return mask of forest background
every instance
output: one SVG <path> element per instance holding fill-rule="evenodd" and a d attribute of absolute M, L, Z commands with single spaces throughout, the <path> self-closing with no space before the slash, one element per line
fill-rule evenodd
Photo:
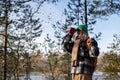
<path fill-rule="evenodd" d="M 99 57 L 97 66 L 98 66 L 96 71 L 99 71 L 107 73 L 111 76 L 111 79 L 118 78 L 119 78 L 120 67 L 118 67 L 120 64 L 119 59 L 120 61 L 120 54 L 119 56 L 120 49 L 120 45 L 119 47 L 120 41 L 119 28 L 120 17 L 119 19 L 120 13 L 120 0 L 64 0 L 66 1 L 60 0 L 1 0 L 0 3 L 0 42 L 0 76 L 1 80 L 5 80 L 9 77 L 14 77 L 15 80 L 19 80 L 19 76 L 22 75 L 26 74 L 26 78 L 28 79 L 31 72 L 38 72 L 48 76 L 48 75 L 53 78 L 51 79 L 54 80 L 59 77 L 61 76 L 66 78 L 66 80 L 70 80 L 70 56 L 71 55 L 66 52 L 62 51 L 61 47 L 62 39 L 65 35 L 71 26 L 74 27 L 82 23 L 86 23 L 88 24 L 89 34 L 90 36 L 95 38 L 98 42 L 100 48 L 101 56 Z"/>

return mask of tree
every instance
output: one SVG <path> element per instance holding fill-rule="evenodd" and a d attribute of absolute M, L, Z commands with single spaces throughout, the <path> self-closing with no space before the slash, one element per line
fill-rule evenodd
<path fill-rule="evenodd" d="M 120 34 L 114 34 L 113 37 L 113 43 L 109 44 L 111 45 L 107 47 L 114 52 L 119 54 L 120 52 Z"/>
<path fill-rule="evenodd" d="M 25 52 L 31 53 L 35 50 L 36 44 L 33 45 L 33 42 L 34 38 L 40 36 L 40 35 L 42 31 L 42 29 L 40 29 L 41 25 L 40 23 L 41 21 L 39 17 L 37 18 L 35 18 L 35 14 L 39 14 L 37 13 L 42 4 L 46 1 L 45 0 L 41 1 L 37 0 L 34 1 L 30 0 L 3 0 L 1 1 L 0 2 L 0 9 L 1 7 L 0 14 L 1 12 L 0 17 L 0 27 L 2 27 L 0 35 L 4 36 L 5 40 L 4 41 L 5 45 L 4 43 L 4 80 L 6 80 L 8 72 L 7 71 L 7 67 L 9 67 L 9 65 L 7 65 L 7 57 L 8 53 L 14 52 L 17 56 L 19 58 L 16 58 L 19 63 L 20 54 L 27 53 Z M 52 2 L 56 2 L 56 0 L 46 0 Z M 34 7 L 34 10 L 32 4 L 36 5 L 36 7 Z"/>
<path fill-rule="evenodd" d="M 102 72 L 104 72 L 108 74 L 108 76 L 106 76 L 106 79 L 111 80 L 115 79 L 119 80 L 119 74 L 118 73 L 120 72 L 120 68 L 118 67 L 120 64 L 119 60 L 120 62 L 120 55 L 117 54 L 111 51 L 106 53 L 102 56 L 101 61 L 103 62 L 98 65 L 103 67 L 101 67 Z"/>
<path fill-rule="evenodd" d="M 70 54 L 66 52 L 62 54 L 60 58 L 60 60 L 61 68 L 60 68 L 63 75 L 64 75 L 65 79 L 66 80 L 71 80 L 71 73 L 70 75 L 71 67 L 71 54 Z"/>
<path fill-rule="evenodd" d="M 102 33 L 98 33 L 97 36 L 93 31 L 94 27 L 93 29 L 93 25 L 97 22 L 97 20 L 101 19 L 104 20 L 108 19 L 109 16 L 113 14 L 118 14 L 119 16 L 120 10 L 120 1 L 118 0 L 117 1 L 113 0 L 71 0 L 68 2 L 68 6 L 65 10 L 65 14 L 67 17 L 65 21 L 66 21 L 64 26 L 63 29 L 64 30 L 69 28 L 69 26 L 74 25 L 78 25 L 82 23 L 84 23 L 88 24 L 88 26 L 89 32 L 95 34 L 95 38 L 96 37 L 98 38 L 101 34 Z"/>
<path fill-rule="evenodd" d="M 58 56 L 55 52 L 55 54 L 50 52 L 48 58 L 48 63 L 47 63 L 49 67 L 51 76 L 52 78 L 52 80 L 56 80 L 57 73 L 59 73 L 57 70 L 56 72 L 57 68 L 58 64 L 59 66 L 58 61 Z"/>
<path fill-rule="evenodd" d="M 119 80 L 120 75 L 119 77 L 120 67 L 118 67 L 120 64 L 119 60 L 120 62 L 120 53 L 119 55 L 120 49 L 120 39 L 119 35 L 116 34 L 112 37 L 114 37 L 113 41 L 115 41 L 108 47 L 110 50 L 110 51 L 106 53 L 105 52 L 101 59 L 101 63 L 99 63 L 99 66 L 103 66 L 101 68 L 103 72 L 107 73 L 109 75 L 105 78 L 108 78 L 108 80 L 113 80 L 114 79 Z"/>

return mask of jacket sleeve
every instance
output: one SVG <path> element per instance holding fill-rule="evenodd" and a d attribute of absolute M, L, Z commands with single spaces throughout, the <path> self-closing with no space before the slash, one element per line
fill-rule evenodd
<path fill-rule="evenodd" d="M 92 39 L 90 45 L 91 47 L 89 53 L 90 57 L 95 57 L 99 56 L 100 53 L 99 50 L 98 44 L 96 40 L 94 39 Z"/>
<path fill-rule="evenodd" d="M 71 41 L 72 36 L 67 34 L 63 39 L 62 44 L 62 46 L 63 50 L 71 53 L 72 51 L 72 50 L 74 43 L 75 42 Z"/>

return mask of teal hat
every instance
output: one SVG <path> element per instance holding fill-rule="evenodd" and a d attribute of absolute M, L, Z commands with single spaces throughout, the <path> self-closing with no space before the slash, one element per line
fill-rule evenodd
<path fill-rule="evenodd" d="M 83 31 L 88 34 L 87 24 L 86 26 L 86 24 L 80 24 L 82 25 L 78 25 L 77 29 L 79 29 Z"/>

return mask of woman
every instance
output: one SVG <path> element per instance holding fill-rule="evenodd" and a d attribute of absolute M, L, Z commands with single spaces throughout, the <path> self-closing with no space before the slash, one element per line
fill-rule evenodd
<path fill-rule="evenodd" d="M 99 50 L 97 46 L 97 42 L 93 39 L 89 38 L 88 35 L 87 25 L 83 24 L 81 25 L 79 25 L 76 30 L 73 28 L 70 29 L 68 33 L 64 38 L 63 43 L 63 48 L 67 51 L 71 53 L 72 58 L 71 61 L 72 59 L 71 65 L 72 67 L 71 68 L 72 80 L 92 80 L 92 75 L 94 71 L 95 68 L 94 63 L 94 59 L 96 59 L 96 58 L 99 54 Z M 75 32 L 77 33 L 77 35 L 74 41 L 71 40 L 72 37 Z"/>

